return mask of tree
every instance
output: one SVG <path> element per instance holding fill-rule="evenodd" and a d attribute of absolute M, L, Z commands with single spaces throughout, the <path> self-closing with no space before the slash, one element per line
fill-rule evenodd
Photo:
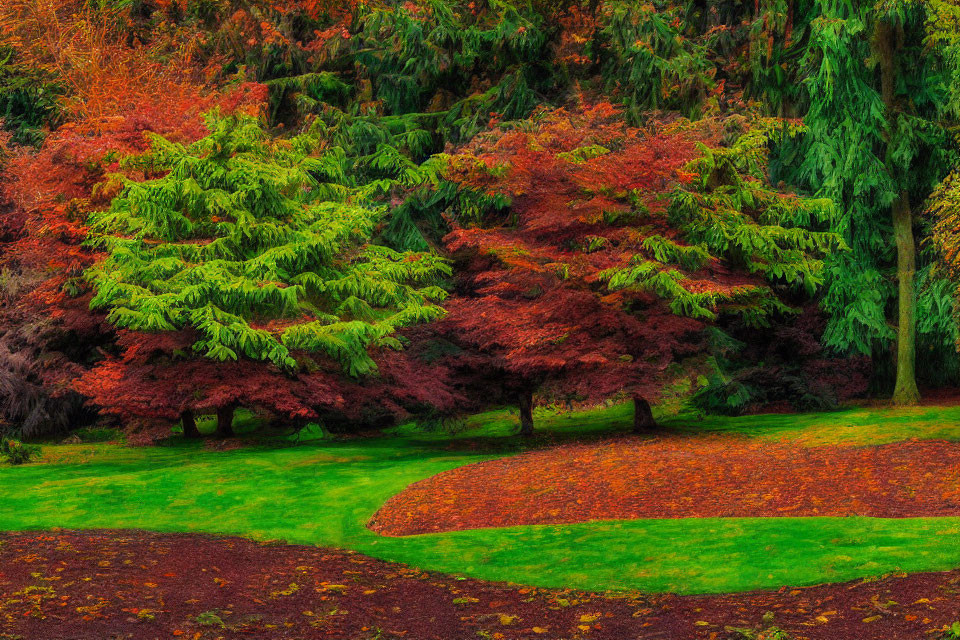
<path fill-rule="evenodd" d="M 38 437 L 81 426 L 96 418 L 71 385 L 113 340 L 113 331 L 100 314 L 90 312 L 80 275 L 95 257 L 81 245 L 86 237 L 85 216 L 90 209 L 110 203 L 104 192 L 96 189 L 116 154 L 136 153 L 145 149 L 144 131 L 153 131 L 178 141 L 192 141 L 205 133 L 200 113 L 217 105 L 226 111 L 260 109 L 264 87 L 237 82 L 221 92 L 197 82 L 186 52 L 171 52 L 161 64 L 156 51 L 144 46 L 128 46 L 116 31 L 112 15 L 95 10 L 84 2 L 13 1 L 0 5 L 0 48 L 5 59 L 0 74 L 4 97 L 0 101 L 18 142 L 0 153 L 3 164 L 0 187 L 0 262 L 3 284 L 0 301 L 0 423 L 22 437 Z"/>
<path fill-rule="evenodd" d="M 838 204 L 832 228 L 843 236 L 853 250 L 830 258 L 824 308 L 832 316 L 824 338 L 829 347 L 874 355 L 875 360 L 884 360 L 883 350 L 892 343 L 896 345 L 894 404 L 915 404 L 919 398 L 915 369 L 918 305 L 935 311 L 941 306 L 931 299 L 941 290 L 925 264 L 922 271 L 924 281 L 933 283 L 917 292 L 916 221 L 913 211 L 930 193 L 951 165 L 952 148 L 946 128 L 947 80 L 940 47 L 925 47 L 928 4 L 896 1 L 873 6 L 816 2 L 811 5 L 810 35 L 802 78 L 810 108 L 804 118 L 808 131 L 801 143 L 794 172 L 787 171 L 787 178 Z M 927 337 L 932 349 L 942 347 L 942 334 L 938 332 Z M 897 322 L 888 324 L 888 309 L 895 303 Z M 929 321 L 923 329 L 939 327 L 942 323 Z"/>
<path fill-rule="evenodd" d="M 212 133 L 190 145 L 175 144 L 153 135 L 151 152 L 124 160 L 125 167 L 160 177 L 137 180 L 115 176 L 124 185 L 107 210 L 90 215 L 91 244 L 106 255 L 84 274 L 95 291 L 90 307 L 105 310 L 109 321 L 133 336 L 165 332 L 189 338 L 190 344 L 168 343 L 161 351 L 174 360 L 187 353 L 209 360 L 211 364 L 179 364 L 179 370 L 193 369 L 201 398 L 190 400 L 181 392 L 170 395 L 181 400 L 165 414 L 170 417 L 200 406 L 217 411 L 222 433 L 228 434 L 233 408 L 243 404 L 264 405 L 287 417 L 314 415 L 313 408 L 338 401 L 302 400 L 320 394 L 316 384 L 299 388 L 297 374 L 323 368 L 356 378 L 377 371 L 370 350 L 402 347 L 394 335 L 398 328 L 440 317 L 444 290 L 435 285 L 451 271 L 444 260 L 432 253 L 397 252 L 368 242 L 385 210 L 363 206 L 362 196 L 341 185 L 342 153 L 310 133 L 284 140 L 270 140 L 254 117 L 209 115 L 206 122 Z M 260 378 L 273 374 L 275 385 L 291 384 L 300 404 L 283 410 L 283 393 L 272 403 L 240 382 L 234 390 L 225 389 L 228 380 L 243 374 Z M 125 364 L 150 367 L 155 354 L 145 360 L 130 343 L 123 358 L 96 369 L 98 374 L 114 376 Z M 145 376 L 118 376 L 137 384 Z M 96 383 L 88 379 L 81 387 L 89 391 Z M 214 363 L 237 363 L 224 368 Z M 169 378 L 167 384 L 185 384 Z"/>
<path fill-rule="evenodd" d="M 460 280 L 443 323 L 451 340 L 485 355 L 520 405 L 522 433 L 532 432 L 532 396 L 538 389 L 589 400 L 624 392 L 635 399 L 635 424 L 640 430 L 652 424 L 648 401 L 658 396 L 667 368 L 702 350 L 701 330 L 724 314 L 736 314 L 757 325 L 791 310 L 779 300 L 776 289 L 797 286 L 812 295 L 822 282 L 822 256 L 842 247 L 837 235 L 811 230 L 825 225 L 831 210 L 829 201 L 804 199 L 772 188 L 767 181 L 767 141 L 785 127 L 787 136 L 796 127 L 774 121 L 737 118 L 661 123 L 645 131 L 627 126 L 622 113 L 606 103 L 578 111 L 544 111 L 528 121 L 511 123 L 481 135 L 450 158 L 447 176 L 481 205 L 459 211 L 458 227 L 445 241 L 457 260 Z"/>

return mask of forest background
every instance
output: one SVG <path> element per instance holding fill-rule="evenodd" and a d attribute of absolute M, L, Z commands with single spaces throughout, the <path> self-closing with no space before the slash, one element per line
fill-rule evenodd
<path fill-rule="evenodd" d="M 220 435 L 230 435 L 240 407 L 284 426 L 356 431 L 411 418 L 441 426 L 489 405 L 518 404 L 523 433 L 532 433 L 535 403 L 580 404 L 632 398 L 637 429 L 653 428 L 651 404 L 679 398 L 708 413 L 823 409 L 866 394 L 906 405 L 959 382 L 955 277 L 960 258 L 956 128 L 960 100 L 959 5 L 946 0 L 685 2 L 458 0 L 344 2 L 244 0 L 8 0 L 0 10 L 0 115 L 3 119 L 0 202 L 0 429 L 12 436 L 37 439 L 95 423 L 120 425 L 148 441 L 178 423 L 185 436 L 198 437 L 197 416 L 216 415 Z"/>

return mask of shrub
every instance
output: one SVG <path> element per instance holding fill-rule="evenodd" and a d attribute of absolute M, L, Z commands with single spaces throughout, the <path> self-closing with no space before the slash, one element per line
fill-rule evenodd
<path fill-rule="evenodd" d="M 29 445 L 13 439 L 3 438 L 0 442 L 0 453 L 10 464 L 15 465 L 23 464 L 30 461 L 31 458 L 40 456 L 40 447 L 33 445 Z"/>
<path fill-rule="evenodd" d="M 217 610 L 200 613 L 196 618 L 197 624 L 202 627 L 211 627 L 226 628 L 226 625 L 218 614 Z"/>
<path fill-rule="evenodd" d="M 31 327 L 36 331 L 37 323 L 20 327 L 15 327 L 0 337 L 0 434 L 31 438 L 35 438 L 64 432 L 72 425 L 83 422 L 87 417 L 82 398 L 79 394 L 63 388 L 61 383 L 62 374 L 69 373 L 71 365 L 61 353 L 55 351 L 51 341 L 43 337 L 24 338 L 17 334 L 28 332 Z M 3 321 L 12 323 L 17 321 L 4 314 Z"/>
<path fill-rule="evenodd" d="M 120 430 L 109 427 L 98 427 L 94 426 L 80 429 L 75 432 L 76 437 L 84 443 L 96 443 L 123 440 L 124 435 Z"/>
<path fill-rule="evenodd" d="M 446 413 L 446 412 L 429 411 L 416 419 L 417 428 L 424 433 L 443 433 L 449 435 L 457 435 L 466 431 L 468 427 L 467 421 L 463 415 Z"/>
<path fill-rule="evenodd" d="M 727 628 L 734 633 L 730 640 L 794 640 L 794 637 L 778 627 L 774 626 L 759 630 Z"/>
<path fill-rule="evenodd" d="M 953 622 L 951 626 L 947 629 L 939 637 L 938 635 L 939 640 L 955 640 L 960 639 L 960 622 Z"/>

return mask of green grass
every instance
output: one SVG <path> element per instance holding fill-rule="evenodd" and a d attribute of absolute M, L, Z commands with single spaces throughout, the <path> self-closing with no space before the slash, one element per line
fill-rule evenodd
<path fill-rule="evenodd" d="M 912 439 L 937 439 L 960 441 L 960 407 L 919 407 L 892 409 L 888 408 L 878 409 L 856 408 L 824 413 L 792 414 L 770 414 L 732 418 L 712 416 L 699 420 L 681 416 L 667 419 L 664 423 L 681 432 L 705 431 L 741 435 L 769 440 L 785 440 L 809 446 L 838 445 L 876 445 Z"/>
<path fill-rule="evenodd" d="M 212 451 L 195 442 L 137 449 L 106 443 L 43 446 L 46 463 L 0 468 L 0 529 L 75 528 L 139 528 L 162 531 L 205 531 L 355 549 L 371 555 L 436 570 L 534 585 L 695 593 L 734 591 L 853 579 L 896 571 L 942 570 L 960 566 L 960 518 L 871 519 L 865 518 L 744 518 L 619 521 L 467 531 L 398 538 L 380 537 L 364 528 L 368 518 L 390 497 L 410 483 L 451 468 L 519 451 L 514 417 L 506 410 L 471 418 L 469 431 L 456 437 L 419 433 L 410 425 L 395 429 L 389 437 L 344 441 L 316 441 L 294 447 L 255 447 L 230 451 Z M 821 414 L 756 416 L 747 418 L 668 419 L 665 423 L 680 437 L 694 430 L 708 430 L 733 436 L 792 440 L 807 444 L 888 442 L 911 437 L 960 440 L 960 408 L 930 408 L 897 411 L 853 410 Z M 602 436 L 627 427 L 630 408 L 618 406 L 575 414 L 540 415 L 541 443 Z"/>

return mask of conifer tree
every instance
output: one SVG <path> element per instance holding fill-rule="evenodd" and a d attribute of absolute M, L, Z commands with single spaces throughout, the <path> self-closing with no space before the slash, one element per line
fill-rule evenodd
<path fill-rule="evenodd" d="M 828 285 L 823 304 L 831 319 L 824 337 L 829 347 L 872 354 L 880 361 L 888 344 L 896 344 L 896 379 L 893 400 L 896 404 L 915 404 L 919 398 L 915 369 L 918 300 L 916 222 L 915 211 L 950 167 L 951 144 L 944 126 L 947 82 L 939 49 L 925 46 L 927 4 L 896 0 L 877 4 L 815 2 L 805 60 L 805 85 L 810 107 L 803 120 L 809 129 L 800 149 L 794 179 L 837 204 L 833 228 L 843 236 L 853 251 L 835 255 L 828 264 Z M 896 305 L 896 323 L 887 322 L 890 306 Z M 921 296 L 937 295 L 938 287 L 921 291 Z M 931 309 L 929 298 L 919 303 Z"/>
<path fill-rule="evenodd" d="M 151 152 L 125 160 L 126 166 L 156 177 L 139 181 L 117 176 L 123 186 L 109 209 L 90 216 L 91 244 L 107 255 L 85 273 L 95 292 L 90 307 L 108 311 L 108 319 L 119 328 L 141 332 L 194 332 L 193 353 L 220 362 L 246 360 L 266 362 L 287 373 L 312 365 L 299 354 L 312 354 L 337 364 L 347 376 L 372 374 L 377 368 L 368 351 L 380 347 L 401 348 L 393 333 L 400 327 L 440 318 L 442 310 L 436 303 L 447 295 L 436 283 L 451 271 L 444 260 L 435 254 L 400 252 L 368 242 L 386 210 L 365 205 L 362 192 L 343 186 L 342 149 L 324 146 L 321 137 L 311 133 L 284 140 L 271 140 L 256 119 L 246 116 L 219 117 L 214 113 L 206 119 L 211 134 L 190 145 L 175 144 L 154 135 Z M 217 407 L 227 419 L 230 406 Z"/>

